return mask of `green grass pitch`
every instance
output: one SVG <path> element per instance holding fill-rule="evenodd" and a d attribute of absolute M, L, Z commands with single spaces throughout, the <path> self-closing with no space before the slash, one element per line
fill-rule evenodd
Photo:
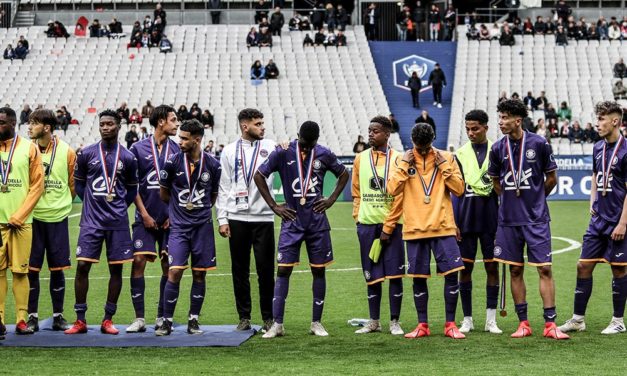
<path fill-rule="evenodd" d="M 429 281 L 430 293 L 429 313 L 432 337 L 419 340 L 408 340 L 385 333 L 357 336 L 347 322 L 348 318 L 368 318 L 364 279 L 361 272 L 354 224 L 352 220 L 350 203 L 337 203 L 330 211 L 335 259 L 327 274 L 327 292 L 323 322 L 331 336 L 318 339 L 308 334 L 311 312 L 311 277 L 304 262 L 292 276 L 285 318 L 286 337 L 270 340 L 255 336 L 239 348 L 154 349 L 150 348 L 103 349 L 93 348 L 51 349 L 24 349 L 0 348 L 0 354 L 4 360 L 0 373 L 21 374 L 212 374 L 222 373 L 257 374 L 285 373 L 306 374 L 407 374 L 411 373 L 449 375 L 524 374 L 625 374 L 627 368 L 626 335 L 604 336 L 599 333 L 611 319 L 611 274 L 608 266 L 600 265 L 596 272 L 594 288 L 587 316 L 588 332 L 574 334 L 570 341 L 557 342 L 542 338 L 542 307 L 537 288 L 538 277 L 534 268 L 526 268 L 530 320 L 535 334 L 519 341 L 508 338 L 518 324 L 508 292 L 508 317 L 498 319 L 503 335 L 497 336 L 477 331 L 468 335 L 466 340 L 455 341 L 443 337 L 444 313 L 441 278 L 435 277 Z M 208 273 L 206 297 L 201 318 L 201 324 L 235 324 L 237 320 L 233 296 L 227 241 L 217 236 L 218 270 Z M 553 236 L 580 242 L 589 218 L 587 202 L 550 202 Z M 554 255 L 554 272 L 557 290 L 558 320 L 560 324 L 571 315 L 576 263 L 580 251 L 576 249 Z M 107 270 L 104 260 L 92 269 L 87 314 L 88 322 L 95 325 L 101 321 L 107 285 Z M 474 309 L 476 328 L 483 329 L 485 300 L 485 274 L 479 263 L 474 272 Z M 160 271 L 156 263 L 147 267 L 147 321 L 151 323 L 155 314 Z M 130 266 L 126 265 L 123 290 L 114 322 L 130 323 L 134 316 L 129 291 Z M 410 279 L 406 279 L 401 323 L 405 331 L 411 331 L 416 324 Z M 190 279 L 188 270 L 184 279 L 175 320 L 185 322 L 188 306 Z M 74 321 L 73 269 L 67 272 L 66 318 Z M 52 314 L 46 279 L 41 282 L 40 318 Z M 260 324 L 255 279 L 253 275 L 253 322 Z M 72 248 L 76 245 L 79 217 L 70 220 Z M 382 310 L 382 320 L 386 329 L 388 317 L 387 290 L 385 286 Z M 7 300 L 8 322 L 14 321 L 11 291 Z M 553 239 L 554 250 L 566 249 L 570 244 L 563 240 Z M 73 213 L 79 213 L 81 207 L 76 204 Z M 461 304 L 456 318 L 461 319 Z M 303 249 L 302 262 L 307 260 Z M 41 277 L 48 278 L 45 270 Z"/>

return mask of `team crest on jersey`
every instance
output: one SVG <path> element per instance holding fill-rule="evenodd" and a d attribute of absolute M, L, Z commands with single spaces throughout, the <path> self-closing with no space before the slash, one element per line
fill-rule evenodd
<path fill-rule="evenodd" d="M 528 161 L 531 162 L 535 161 L 536 155 L 536 154 L 535 150 L 531 149 L 528 149 L 525 154 Z"/>
<path fill-rule="evenodd" d="M 201 180 L 204 182 L 208 182 L 210 176 L 208 172 L 203 172 L 201 175 Z"/>
<path fill-rule="evenodd" d="M 122 161 L 118 161 L 118 162 L 117 166 L 118 170 L 122 170 L 124 167 L 124 165 Z"/>
<path fill-rule="evenodd" d="M 384 187 L 384 181 L 383 177 L 379 177 L 378 179 L 374 177 L 372 177 L 369 181 L 369 183 L 370 189 L 374 190 L 378 190 L 380 186 L 381 187 Z M 377 179 L 378 181 L 378 186 L 377 183 Z"/>
<path fill-rule="evenodd" d="M 371 277 L 371 275 L 369 271 L 364 271 L 364 275 L 366 280 L 369 280 Z"/>
<path fill-rule="evenodd" d="M 320 160 L 316 159 L 317 160 L 314 160 L 313 164 L 313 168 L 317 170 L 320 169 L 321 165 L 321 164 Z"/>
<path fill-rule="evenodd" d="M 277 261 L 279 261 L 279 263 L 282 259 L 282 255 L 283 254 L 279 253 L 277 255 Z"/>
<path fill-rule="evenodd" d="M 46 162 L 43 162 L 44 172 L 44 173 L 46 176 L 50 174 L 51 170 L 50 172 L 50 164 Z"/>
<path fill-rule="evenodd" d="M 487 184 L 485 185 L 491 184 L 492 181 L 486 170 L 486 172 L 481 176 L 481 179 L 482 183 Z"/>
<path fill-rule="evenodd" d="M 260 152 L 260 156 L 264 158 L 268 157 L 269 154 L 267 150 L 265 149 L 261 149 Z"/>
<path fill-rule="evenodd" d="M 168 261 L 169 265 L 172 265 L 173 261 L 173 257 L 172 255 L 168 255 Z"/>
<path fill-rule="evenodd" d="M 417 172 L 415 168 L 411 167 L 407 170 L 408 175 L 410 176 L 414 176 L 416 173 Z"/>
<path fill-rule="evenodd" d="M 612 161 L 611 165 L 612 163 L 612 167 L 613 166 L 617 164 L 619 159 L 617 155 Z"/>
<path fill-rule="evenodd" d="M 141 249 L 143 246 L 144 245 L 142 240 L 139 239 L 134 242 L 134 245 L 136 249 Z"/>
<path fill-rule="evenodd" d="M 79 256 L 80 255 L 82 251 L 80 246 L 78 246 L 76 250 L 76 256 Z"/>
<path fill-rule="evenodd" d="M 168 178 L 168 174 L 167 171 L 162 169 L 159 174 L 160 178 L 164 180 Z"/>
<path fill-rule="evenodd" d="M 502 251 L 501 247 L 497 246 L 494 249 L 494 255 L 496 256 L 500 256 L 502 252 Z"/>

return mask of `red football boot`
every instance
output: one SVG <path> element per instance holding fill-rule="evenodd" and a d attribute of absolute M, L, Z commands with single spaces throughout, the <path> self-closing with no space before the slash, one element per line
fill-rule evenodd
<path fill-rule="evenodd" d="M 28 324 L 23 320 L 22 320 L 17 323 L 15 330 L 16 334 L 21 335 L 27 335 L 34 334 L 34 330 L 28 326 Z"/>
<path fill-rule="evenodd" d="M 404 335 L 405 338 L 413 339 L 417 338 L 430 336 L 430 331 L 429 327 L 427 323 L 419 323 L 417 327 L 411 332 Z"/>
<path fill-rule="evenodd" d="M 112 321 L 110 320 L 104 320 L 101 325 L 101 333 L 106 334 L 117 335 L 120 331 L 114 326 Z"/>
<path fill-rule="evenodd" d="M 82 334 L 87 333 L 87 326 L 86 322 L 81 320 L 78 320 L 74 322 L 73 326 L 63 332 L 66 334 Z"/>
<path fill-rule="evenodd" d="M 544 337 L 553 339 L 560 340 L 570 339 L 570 337 L 566 334 L 560 331 L 559 329 L 554 322 L 547 322 L 546 324 L 545 322 L 545 327 L 543 335 Z"/>
<path fill-rule="evenodd" d="M 448 322 L 445 324 L 445 328 L 444 332 L 445 336 L 455 339 L 464 339 L 466 338 L 464 334 L 460 332 L 455 322 Z"/>
<path fill-rule="evenodd" d="M 513 338 L 521 338 L 525 337 L 530 336 L 532 335 L 532 331 L 529 322 L 526 320 L 520 322 L 519 326 L 516 332 L 515 332 L 510 336 Z"/>

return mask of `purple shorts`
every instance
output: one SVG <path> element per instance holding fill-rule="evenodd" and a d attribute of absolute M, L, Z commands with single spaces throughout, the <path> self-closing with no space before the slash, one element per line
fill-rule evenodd
<path fill-rule="evenodd" d="M 143 223 L 135 222 L 132 227 L 132 233 L 133 249 L 134 255 L 145 255 L 150 262 L 154 261 L 157 256 L 167 256 L 167 247 L 169 234 L 170 230 L 149 230 L 144 227 Z"/>
<path fill-rule="evenodd" d="M 189 269 L 188 260 L 191 254 L 191 264 L 192 270 L 204 271 L 216 269 L 216 255 L 214 233 L 213 226 L 211 222 L 201 224 L 180 229 L 171 229 L 168 242 L 168 260 L 170 269 Z"/>
<path fill-rule="evenodd" d="M 474 263 L 475 261 L 478 249 L 478 243 L 480 244 L 483 258 L 483 262 L 494 262 L 495 233 L 463 233 L 461 242 L 458 242 L 463 262 Z"/>
<path fill-rule="evenodd" d="M 589 226 L 583 237 L 583 243 L 581 255 L 579 261 L 582 262 L 607 262 L 612 265 L 627 266 L 627 241 L 612 241 L 611 234 L 617 224 L 606 221 L 598 215 L 591 218 Z"/>
<path fill-rule="evenodd" d="M 381 282 L 387 278 L 400 278 L 404 276 L 405 272 L 405 255 L 404 244 L 402 238 L 402 225 L 397 225 L 390 238 L 389 244 L 383 248 L 379 259 L 376 264 L 369 258 L 369 254 L 373 241 L 379 238 L 383 227 L 382 224 L 371 225 L 361 224 L 357 224 L 357 233 L 360 244 L 361 263 L 367 285 L 373 284 Z"/>
<path fill-rule="evenodd" d="M 99 262 L 102 249 L 103 242 L 105 243 L 107 251 L 107 259 L 109 264 L 120 264 L 133 261 L 132 244 L 129 230 L 105 230 L 88 227 L 81 227 L 79 235 L 76 253 L 77 261 L 85 261 L 95 263 Z"/>
<path fill-rule="evenodd" d="M 329 230 L 317 231 L 302 231 L 289 224 L 292 222 L 284 222 L 281 227 L 278 245 L 278 252 L 277 256 L 278 266 L 293 266 L 299 264 L 301 243 L 305 242 L 309 260 L 309 265 L 313 267 L 325 267 L 333 262 L 333 255 L 331 239 Z"/>
<path fill-rule="evenodd" d="M 552 264 L 551 236 L 550 225 L 547 221 L 547 223 L 535 224 L 520 226 L 499 226 L 497 229 L 494 253 L 494 260 L 503 263 L 519 266 L 524 266 L 524 248 L 526 243 L 527 251 L 528 264 L 534 266 L 544 266 Z"/>
<path fill-rule="evenodd" d="M 66 217 L 63 221 L 51 223 L 44 222 L 34 219 L 32 226 L 33 232 L 32 245 L 29 263 L 29 270 L 40 272 L 45 258 L 46 257 L 49 270 L 54 271 L 69 269 L 71 264 L 70 257 L 70 248 L 68 224 L 68 220 Z"/>
<path fill-rule="evenodd" d="M 431 278 L 430 268 L 432 251 L 436 262 L 438 275 L 446 275 L 464 269 L 463 263 L 457 242 L 455 236 L 446 236 L 442 237 L 427 238 L 406 241 L 408 265 L 407 266 L 407 276 L 415 278 Z"/>

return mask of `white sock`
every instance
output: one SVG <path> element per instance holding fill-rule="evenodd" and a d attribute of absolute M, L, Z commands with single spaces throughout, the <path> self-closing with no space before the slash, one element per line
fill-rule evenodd
<path fill-rule="evenodd" d="M 173 318 L 165 318 L 165 320 L 170 321 L 168 322 L 173 322 Z"/>
<path fill-rule="evenodd" d="M 63 315 L 61 314 L 63 313 L 53 313 L 53 317 L 55 318 Z"/>
<path fill-rule="evenodd" d="M 622 323 L 623 321 L 623 317 L 617 318 L 619 317 L 612 317 L 612 321 L 618 322 Z"/>
<path fill-rule="evenodd" d="M 496 309 L 486 309 L 486 321 L 489 322 L 495 322 L 496 320 Z"/>
<path fill-rule="evenodd" d="M 198 320 L 199 316 L 197 315 L 189 315 L 189 320 L 193 320 L 194 319 Z"/>
<path fill-rule="evenodd" d="M 573 320 L 578 321 L 582 321 L 584 320 L 584 316 L 582 315 L 573 314 Z"/>
<path fill-rule="evenodd" d="M 38 313 L 36 312 L 32 313 L 30 313 L 27 315 L 35 318 L 38 318 Z"/>

